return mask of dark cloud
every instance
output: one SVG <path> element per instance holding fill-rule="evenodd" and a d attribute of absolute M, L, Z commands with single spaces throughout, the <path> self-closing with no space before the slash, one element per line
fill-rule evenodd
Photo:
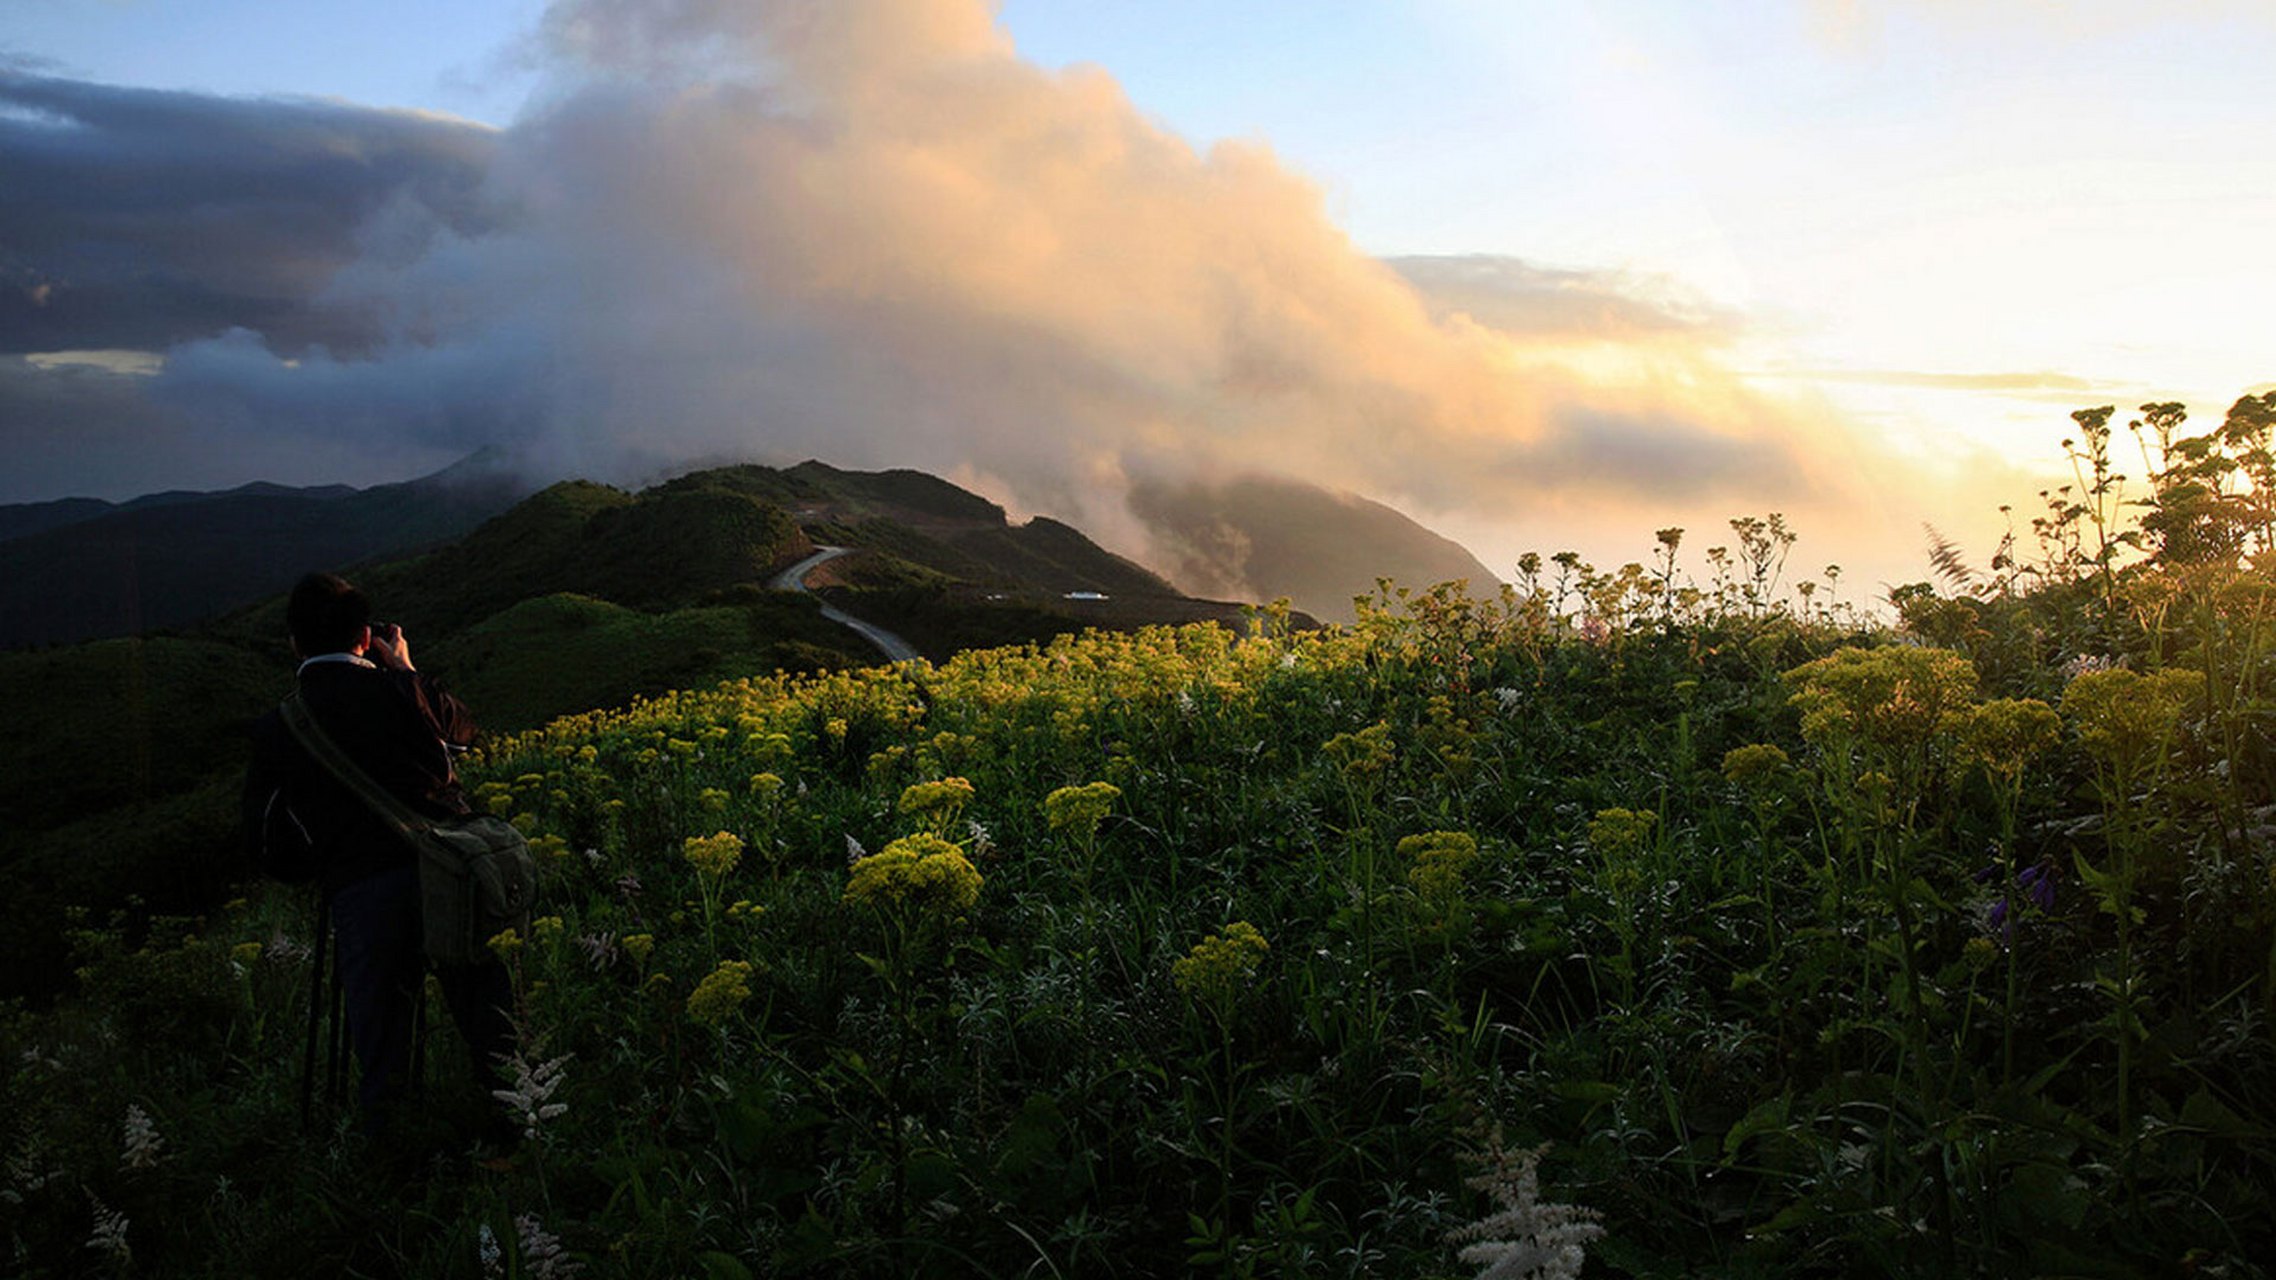
<path fill-rule="evenodd" d="M 325 299 L 326 288 L 343 265 L 377 256 L 401 260 L 417 255 L 438 231 L 472 232 L 496 220 L 481 194 L 496 135 L 480 126 L 421 115 L 298 99 L 241 99 L 90 84 L 0 68 L 0 354 L 110 347 L 158 350 L 242 327 L 288 355 L 318 344 L 343 353 L 370 348 L 386 330 L 387 315 Z"/>

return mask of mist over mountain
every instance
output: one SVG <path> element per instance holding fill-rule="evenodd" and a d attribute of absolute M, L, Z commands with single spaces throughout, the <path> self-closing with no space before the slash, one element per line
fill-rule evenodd
<path fill-rule="evenodd" d="M 1540 268 L 1506 257 L 1376 259 L 1334 222 L 1323 189 L 1254 140 L 1199 144 L 1166 129 L 1099 67 L 1050 68 L 1024 58 L 982 0 L 835 0 L 831 3 L 559 0 L 527 46 L 543 88 L 506 128 L 332 102 L 248 100 L 110 86 L 0 69 L 0 171 L 32 176 L 0 203 L 0 453 L 13 463 L 4 496 L 131 492 L 160 475 L 220 486 L 254 474 L 297 484 L 412 473 L 486 444 L 522 451 L 540 476 L 626 484 L 704 459 L 829 457 L 851 467 L 912 466 L 1078 528 L 1134 560 L 1190 565 L 1191 582 L 1241 583 L 1247 572 L 1133 508 L 1132 498 L 1261 475 L 1387 502 L 1422 519 L 1529 525 L 1511 536 L 1571 544 L 1590 532 L 1719 519 L 1769 500 L 1797 516 L 1851 483 L 1793 411 L 1733 373 L 1723 349 L 1741 323 L 1620 272 Z"/>
<path fill-rule="evenodd" d="M 1487 593 L 1500 579 L 1465 548 L 1381 503 L 1287 479 L 1248 477 L 1215 484 L 1146 484 L 1132 488 L 1131 508 L 1149 526 L 1153 544 L 1166 557 L 1165 572 L 1197 594 L 1266 600 L 1287 597 L 1298 607 L 1321 618 L 1351 620 L 1354 597 L 1373 594 L 1379 577 L 1416 587 L 1457 580 L 1467 581 L 1474 592 Z"/>

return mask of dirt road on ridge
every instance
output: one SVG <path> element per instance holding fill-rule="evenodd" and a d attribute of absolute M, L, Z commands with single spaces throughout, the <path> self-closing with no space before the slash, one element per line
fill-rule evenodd
<path fill-rule="evenodd" d="M 898 635 L 848 614 L 824 600 L 820 602 L 821 612 L 825 618 L 853 630 L 879 650 L 891 664 L 918 660 L 922 656 L 909 643 Z M 774 576 L 767 584 L 770 589 L 809 593 L 804 581 L 806 575 L 826 562 L 850 553 L 854 548 L 821 546 L 814 553 Z"/>

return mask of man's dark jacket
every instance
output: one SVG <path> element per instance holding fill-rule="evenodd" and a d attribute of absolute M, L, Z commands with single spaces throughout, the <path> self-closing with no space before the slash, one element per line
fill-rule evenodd
<path fill-rule="evenodd" d="M 426 674 L 333 660 L 306 663 L 298 678 L 301 696 L 316 721 L 342 750 L 396 797 L 422 813 L 438 818 L 465 816 L 470 811 L 451 764 L 451 748 L 470 745 L 477 730 L 467 709 Z M 256 867 L 289 880 L 319 879 L 327 893 L 381 871 L 411 864 L 414 854 L 363 802 L 305 753 L 273 710 L 254 724 L 252 759 L 243 800 L 248 853 Z"/>

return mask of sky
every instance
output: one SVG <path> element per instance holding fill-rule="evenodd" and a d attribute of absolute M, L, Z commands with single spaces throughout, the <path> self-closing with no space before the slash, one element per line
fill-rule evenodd
<path fill-rule="evenodd" d="M 1839 559 L 1867 583 L 1919 577 L 1924 521 L 1984 555 L 2008 504 L 2057 479 L 2071 409 L 2181 399 L 2201 422 L 2276 377 L 2262 301 L 2276 284 L 2276 96 L 2265 91 L 2276 9 L 2226 0 L 1660 2 L 892 0 L 408 0 L 388 6 L 236 0 L 11 0 L 0 12 L 0 502 L 238 484 L 391 481 L 500 443 L 550 469 L 626 481 L 724 458 L 926 467 L 1160 561 L 1178 536 L 1132 511 L 1131 492 L 1264 472 L 1366 494 L 1457 538 L 1505 573 L 1520 550 L 1574 547 L 1603 565 L 1647 556 L 1655 528 L 1686 525 L 1703 548 L 1731 515 L 1786 511 L 1812 564 Z"/>

